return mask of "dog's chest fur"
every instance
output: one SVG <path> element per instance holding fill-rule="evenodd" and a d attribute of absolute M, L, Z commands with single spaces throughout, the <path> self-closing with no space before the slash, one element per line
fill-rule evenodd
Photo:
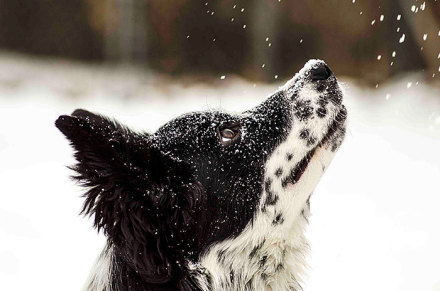
<path fill-rule="evenodd" d="M 304 269 L 306 265 L 305 257 L 310 249 L 304 234 L 309 214 L 309 205 L 307 204 L 302 214 L 292 226 L 289 232 L 277 237 L 256 236 L 249 226 L 239 237 L 218 244 L 211 248 L 202 258 L 198 266 L 192 265 L 191 268 L 200 267 L 205 270 L 204 275 L 198 278 L 199 283 L 203 290 L 301 290 L 300 286 Z"/>

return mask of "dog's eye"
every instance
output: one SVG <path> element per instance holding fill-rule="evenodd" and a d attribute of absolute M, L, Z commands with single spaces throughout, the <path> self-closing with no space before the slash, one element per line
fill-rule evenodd
<path fill-rule="evenodd" d="M 232 129 L 226 128 L 221 131 L 221 137 L 223 142 L 226 142 L 232 140 L 236 135 L 236 131 L 235 133 Z"/>
<path fill-rule="evenodd" d="M 218 133 L 220 141 L 223 145 L 229 144 L 231 141 L 238 137 L 240 131 L 238 126 L 230 126 L 232 127 L 218 128 Z"/>

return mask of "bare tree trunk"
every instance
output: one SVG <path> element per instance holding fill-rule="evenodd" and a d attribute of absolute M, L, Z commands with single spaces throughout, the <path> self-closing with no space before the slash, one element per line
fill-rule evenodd
<path fill-rule="evenodd" d="M 107 59 L 121 61 L 125 63 L 144 62 L 147 54 L 147 8 L 146 1 L 142 0 L 107 0 L 107 29 L 105 35 L 105 54 Z"/>
<path fill-rule="evenodd" d="M 251 55 L 252 63 L 256 71 L 255 77 L 267 80 L 273 80 L 276 73 L 276 45 L 278 42 L 278 34 L 279 30 L 278 23 L 277 10 L 273 8 L 267 0 L 258 0 L 253 3 L 251 13 L 251 23 L 250 27 L 251 33 Z"/>

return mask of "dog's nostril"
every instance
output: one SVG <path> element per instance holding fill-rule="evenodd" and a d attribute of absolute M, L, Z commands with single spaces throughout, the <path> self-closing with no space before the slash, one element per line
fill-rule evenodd
<path fill-rule="evenodd" d="M 320 64 L 320 65 L 310 70 L 310 75 L 312 80 L 325 80 L 329 78 L 332 74 L 332 72 L 327 65 L 323 64 Z"/>

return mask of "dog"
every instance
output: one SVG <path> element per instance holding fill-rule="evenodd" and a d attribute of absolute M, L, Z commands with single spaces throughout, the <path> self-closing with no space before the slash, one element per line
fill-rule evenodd
<path fill-rule="evenodd" d="M 301 280 L 309 247 L 304 234 L 310 210 L 310 195 L 345 137 L 347 112 L 343 103 L 343 94 L 337 79 L 327 65 L 321 60 L 310 60 L 295 76 L 257 107 L 239 114 L 211 111 L 185 114 L 166 123 L 153 134 L 135 132 L 111 119 L 80 109 L 69 115 L 62 115 L 56 121 L 56 125 L 72 144 L 77 164 L 71 167 L 76 172 L 75 177 L 86 189 L 83 213 L 94 217 L 94 226 L 105 234 L 107 242 L 93 269 L 84 289 L 101 291 L 144 290 L 301 290 Z"/>

